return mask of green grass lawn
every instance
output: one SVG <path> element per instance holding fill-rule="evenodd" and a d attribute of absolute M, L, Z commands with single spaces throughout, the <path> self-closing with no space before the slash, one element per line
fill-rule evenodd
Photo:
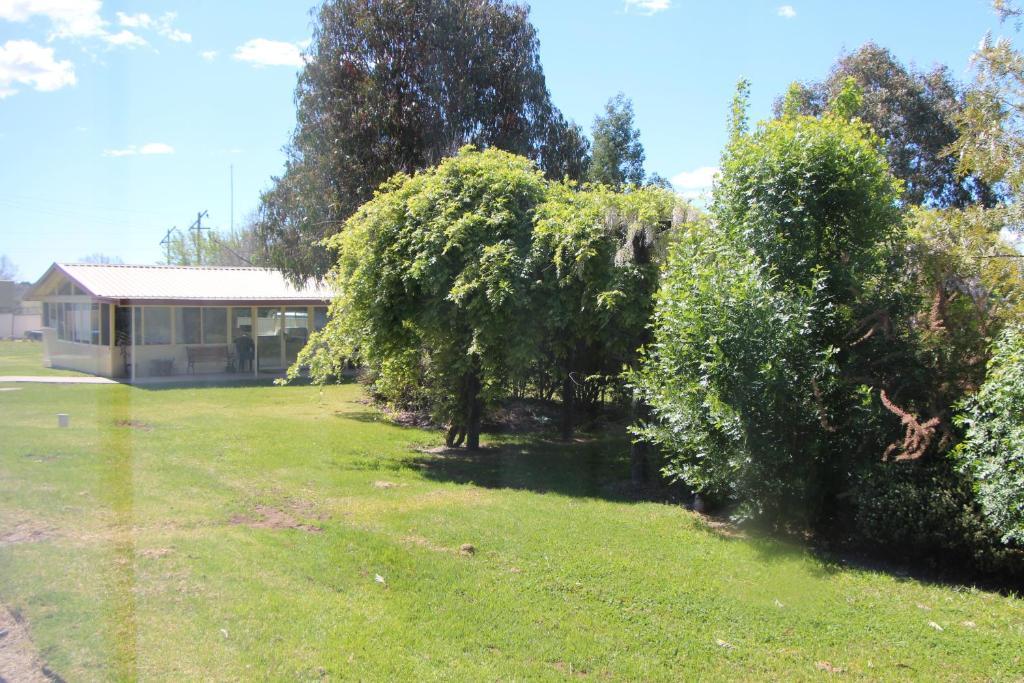
<path fill-rule="evenodd" d="M 701 518 L 676 506 L 620 500 L 613 485 L 627 470 L 621 440 L 583 442 L 567 447 L 518 439 L 484 439 L 501 447 L 473 458 L 423 452 L 440 444 L 440 434 L 389 425 L 361 401 L 361 389 L 353 384 L 333 387 L 137 388 L 120 385 L 0 385 L 0 415 L 0 604 L 24 622 L 34 647 L 52 671 L 67 680 L 285 680 L 360 679 L 555 680 L 580 677 L 627 680 L 818 679 L 835 675 L 865 679 L 1020 680 L 1024 675 L 1024 601 L 974 589 L 924 584 L 911 579 L 824 563 L 800 548 L 764 539 L 744 539 L 709 528 Z M 71 414 L 71 428 L 57 429 L 57 412 Z M 459 553 L 468 542 L 476 554 Z"/>
<path fill-rule="evenodd" d="M 0 376 L 83 376 L 83 373 L 55 368 L 47 368 L 42 365 L 42 342 L 0 340 Z"/>

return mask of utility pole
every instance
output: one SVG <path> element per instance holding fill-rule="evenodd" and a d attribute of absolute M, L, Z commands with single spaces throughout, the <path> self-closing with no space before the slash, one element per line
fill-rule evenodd
<path fill-rule="evenodd" d="M 169 266 L 171 262 L 171 257 L 172 235 L 179 230 L 175 226 L 168 230 L 164 237 L 160 242 L 161 246 L 165 247 L 166 262 Z"/>
<path fill-rule="evenodd" d="M 230 220 L 231 234 L 234 235 L 234 194 L 233 171 L 233 163 L 230 166 Z"/>
<path fill-rule="evenodd" d="M 193 239 L 196 250 L 196 257 L 199 265 L 202 265 L 203 258 L 202 247 L 202 231 L 210 229 L 202 227 L 202 218 L 208 218 L 208 211 L 205 210 L 201 212 L 197 212 L 197 217 L 195 222 L 189 227 L 189 231 L 193 233 Z"/>

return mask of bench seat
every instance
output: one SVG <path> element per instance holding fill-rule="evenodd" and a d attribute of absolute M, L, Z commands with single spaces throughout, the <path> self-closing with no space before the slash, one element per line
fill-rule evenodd
<path fill-rule="evenodd" d="M 226 367 L 229 359 L 229 349 L 227 345 L 205 345 L 201 346 L 186 346 L 187 360 L 187 371 L 193 375 L 195 372 L 195 365 L 198 363 L 212 363 L 216 362 L 220 363 L 222 369 Z"/>

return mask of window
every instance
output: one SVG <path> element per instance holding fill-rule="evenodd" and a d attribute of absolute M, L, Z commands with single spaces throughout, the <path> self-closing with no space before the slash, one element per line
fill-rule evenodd
<path fill-rule="evenodd" d="M 176 333 L 176 341 L 180 344 L 202 344 L 201 314 L 201 309 L 197 307 L 185 307 L 173 309 L 175 313 Z"/>
<path fill-rule="evenodd" d="M 227 308 L 202 308 L 202 315 L 203 340 L 205 344 L 222 344 L 227 342 Z"/>
<path fill-rule="evenodd" d="M 184 307 L 174 309 L 176 343 L 183 344 L 222 344 L 227 343 L 227 309 L 219 307 Z"/>
<path fill-rule="evenodd" d="M 309 317 L 307 308 L 289 308 L 285 310 L 285 335 L 288 340 L 300 340 L 304 344 L 308 337 L 309 329 Z"/>
<path fill-rule="evenodd" d="M 232 341 L 236 340 L 244 335 L 251 337 L 253 333 L 252 326 L 252 309 L 248 307 L 240 307 L 231 309 L 231 337 Z"/>
<path fill-rule="evenodd" d="M 50 304 L 46 302 L 43 302 L 42 309 L 42 323 L 43 327 L 51 327 L 51 319 Z"/>
<path fill-rule="evenodd" d="M 100 307 L 101 313 L 100 344 L 106 346 L 110 346 L 110 312 L 111 306 L 108 304 L 101 304 Z"/>
<path fill-rule="evenodd" d="M 90 331 L 89 340 L 92 345 L 99 345 L 101 342 L 101 321 L 100 304 L 95 303 L 91 305 L 90 316 Z"/>
<path fill-rule="evenodd" d="M 66 280 L 63 280 L 58 287 L 57 294 L 63 296 L 72 295 L 72 286 L 70 282 Z"/>
<path fill-rule="evenodd" d="M 326 326 L 328 317 L 328 307 L 314 307 L 313 312 L 313 330 L 318 331 L 322 329 Z"/>
<path fill-rule="evenodd" d="M 59 303 L 50 305 L 47 313 L 50 317 L 50 323 L 57 326 L 57 338 L 64 341 L 88 344 L 100 344 L 101 336 L 100 324 L 101 318 L 99 304 L 81 303 Z"/>
<path fill-rule="evenodd" d="M 134 342 L 137 346 L 142 344 L 142 307 L 133 307 L 133 319 L 134 317 L 132 328 L 134 331 Z"/>
<path fill-rule="evenodd" d="M 143 320 L 143 345 L 162 345 L 171 343 L 171 307 L 151 306 L 144 309 Z"/>

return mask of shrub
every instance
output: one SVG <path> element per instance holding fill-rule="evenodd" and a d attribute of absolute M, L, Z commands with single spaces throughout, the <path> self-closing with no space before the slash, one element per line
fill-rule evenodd
<path fill-rule="evenodd" d="M 869 386 L 875 358 L 887 355 L 885 332 L 874 335 L 878 311 L 886 305 L 879 298 L 901 230 L 897 181 L 890 175 L 877 138 L 864 125 L 836 113 L 819 118 L 791 117 L 762 124 L 750 134 L 738 127 L 724 156 L 722 176 L 715 190 L 711 225 L 691 231 L 670 254 L 654 316 L 654 337 L 632 382 L 654 409 L 655 421 L 637 426 L 637 432 L 661 445 L 669 460 L 665 471 L 701 492 L 732 498 L 740 505 L 740 514 L 776 523 L 794 522 L 817 526 L 829 522 L 838 496 L 849 490 L 856 462 L 864 456 L 878 458 L 899 422 L 876 419 L 882 407 Z"/>
<path fill-rule="evenodd" d="M 985 520 L 1006 544 L 1024 545 L 1024 329 L 1020 326 L 1010 326 L 1001 334 L 994 345 L 986 379 L 977 393 L 964 401 L 956 422 L 966 430 L 966 437 L 954 451 L 954 456 L 971 479 Z"/>

